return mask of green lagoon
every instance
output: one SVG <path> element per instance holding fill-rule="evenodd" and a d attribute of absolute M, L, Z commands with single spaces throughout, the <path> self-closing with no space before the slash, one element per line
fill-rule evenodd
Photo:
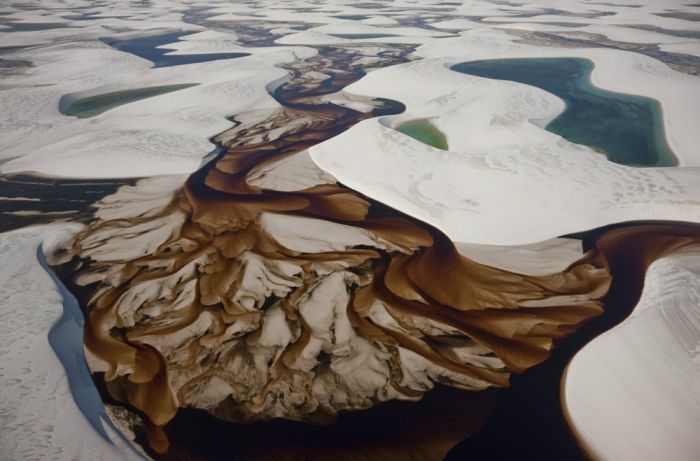
<path fill-rule="evenodd" d="M 409 136 L 415 139 L 438 149 L 447 150 L 448 146 L 445 135 L 429 122 L 426 120 L 412 120 L 398 125 L 395 129 L 400 132 Z"/>
<path fill-rule="evenodd" d="M 612 161 L 624 165 L 649 167 L 676 166 L 678 162 L 665 139 L 661 107 L 658 101 L 650 98 L 608 91 L 593 86 L 590 77 L 594 65 L 590 60 L 577 58 L 516 58 L 510 59 L 482 60 L 457 64 L 451 69 L 463 73 L 488 78 L 513 81 L 538 87 L 559 97 L 566 102 L 566 110 L 547 125 L 546 129 L 572 142 L 588 146 L 601 151 Z M 634 78 L 623 75 L 619 78 Z"/>
<path fill-rule="evenodd" d="M 81 118 L 87 118 L 95 116 L 119 106 L 147 98 L 199 85 L 196 83 L 189 84 L 184 84 L 157 86 L 133 89 L 113 92 L 77 99 L 62 111 L 63 115 L 74 116 Z"/>

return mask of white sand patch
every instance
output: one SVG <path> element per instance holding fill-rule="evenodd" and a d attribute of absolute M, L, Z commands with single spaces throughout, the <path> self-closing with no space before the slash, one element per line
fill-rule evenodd
<path fill-rule="evenodd" d="M 673 43 L 663 44 L 659 45 L 659 48 L 664 51 L 675 53 L 687 54 L 700 57 L 700 41 L 695 41 L 691 42 Z"/>
<path fill-rule="evenodd" d="M 380 25 L 372 25 L 365 22 L 353 21 L 340 21 L 316 27 L 300 32 L 287 35 L 277 40 L 275 43 L 291 45 L 315 45 L 338 44 L 349 44 L 361 42 L 378 43 L 425 43 L 430 37 L 444 37 L 450 34 L 413 27 L 400 27 L 396 26 L 384 27 Z"/>
<path fill-rule="evenodd" d="M 185 36 L 179 41 L 165 45 L 161 45 L 159 48 L 171 50 L 168 54 L 174 55 L 189 54 L 221 53 L 236 52 L 246 52 L 242 46 L 238 42 L 238 38 L 235 34 L 208 30 Z"/>
<path fill-rule="evenodd" d="M 465 30 L 483 28 L 487 28 L 491 26 L 485 25 L 479 22 L 474 21 L 462 18 L 455 18 L 453 19 L 449 19 L 432 23 L 431 26 L 440 29 L 446 29 Z"/>
<path fill-rule="evenodd" d="M 388 16 L 373 16 L 366 19 L 360 20 L 364 24 L 376 26 L 389 26 L 399 24 L 396 20 Z"/>
<path fill-rule="evenodd" d="M 367 22 L 347 21 L 329 24 L 310 29 L 310 31 L 318 32 L 326 34 L 387 34 L 417 37 L 437 37 L 449 35 L 444 33 L 432 31 L 415 27 L 384 27 L 365 23 Z"/>
<path fill-rule="evenodd" d="M 48 341 L 48 332 L 63 313 L 62 298 L 50 277 L 42 268 L 37 260 L 37 247 L 47 240 L 54 240 L 77 230 L 76 225 L 52 225 L 24 229 L 0 234 L 0 409 L 0 458 L 7 460 L 41 459 L 46 460 L 117 460 L 134 459 L 135 454 L 123 446 L 112 445 L 98 435 L 77 407 L 69 388 L 66 372 Z"/>
<path fill-rule="evenodd" d="M 482 245 L 460 242 L 454 242 L 461 255 L 482 264 L 522 274 L 539 275 L 545 275 L 563 271 L 583 255 L 581 240 L 557 238 L 546 241 L 527 245 L 511 246 Z"/>

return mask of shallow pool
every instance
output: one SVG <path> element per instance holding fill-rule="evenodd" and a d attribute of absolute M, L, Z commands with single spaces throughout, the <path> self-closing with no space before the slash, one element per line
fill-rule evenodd
<path fill-rule="evenodd" d="M 197 85 L 195 82 L 188 84 L 165 85 L 111 92 L 83 98 L 76 100 L 63 110 L 63 115 L 74 116 L 81 118 L 87 118 L 95 116 L 114 108 L 122 105 L 143 99 L 179 90 L 191 87 Z"/>
<path fill-rule="evenodd" d="M 589 77 L 594 66 L 590 60 L 577 58 L 520 58 L 474 61 L 455 65 L 451 69 L 467 74 L 495 79 L 514 81 L 538 87 L 559 97 L 566 102 L 566 110 L 546 126 L 547 130 L 557 134 L 572 142 L 592 147 L 605 153 L 610 160 L 617 163 L 634 166 L 676 166 L 677 161 L 666 140 L 664 132 L 661 107 L 658 101 L 650 98 L 608 91 L 593 86 Z M 619 78 L 631 78 L 623 75 Z"/>
<path fill-rule="evenodd" d="M 111 46 L 122 51 L 127 52 L 148 60 L 152 62 L 155 68 L 213 61 L 217 60 L 238 58 L 248 56 L 248 53 L 219 53 L 197 54 L 175 55 L 171 54 L 174 50 L 171 49 L 159 48 L 159 46 L 175 43 L 183 37 L 192 33 L 192 32 L 177 31 L 164 34 L 140 37 L 132 39 L 122 40 L 116 40 L 108 38 L 102 38 L 101 40 Z"/>
<path fill-rule="evenodd" d="M 448 146 L 445 135 L 432 124 L 429 121 L 421 119 L 422 120 L 415 120 L 403 123 L 399 125 L 394 129 L 422 142 L 438 149 L 447 150 Z"/>

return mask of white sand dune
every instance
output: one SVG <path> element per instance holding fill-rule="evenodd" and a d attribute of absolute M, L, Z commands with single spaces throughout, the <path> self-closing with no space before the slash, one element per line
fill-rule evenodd
<path fill-rule="evenodd" d="M 665 132 L 670 146 L 683 166 L 700 166 L 700 159 L 696 147 L 700 141 L 700 133 L 692 128 L 700 118 L 700 94 L 697 90 L 700 84 L 700 78 L 679 72 L 652 58 L 636 53 L 604 48 L 561 48 L 532 46 L 515 43 L 513 38 L 504 33 L 492 31 L 473 31 L 463 33 L 461 37 L 430 42 L 418 50 L 419 55 L 428 58 L 446 58 L 455 63 L 481 59 L 491 59 L 537 57 L 576 57 L 590 59 L 595 65 L 591 78 L 594 85 L 607 90 L 644 96 L 659 100 L 662 106 Z M 631 42 L 638 31 L 631 31 Z M 619 78 L 625 75 L 634 75 L 634 78 Z"/>
<path fill-rule="evenodd" d="M 112 443 L 104 439 L 92 428 L 74 400 L 64 368 L 49 343 L 48 333 L 63 313 L 62 298 L 51 278 L 44 270 L 37 259 L 37 249 L 43 243 L 47 244 L 46 249 L 50 250 L 51 241 L 56 241 L 77 230 L 81 226 L 61 224 L 36 227 L 0 234 L 0 409 L 0 458 L 7 460 L 27 460 L 31 459 L 54 460 L 128 460 L 141 458 L 121 441 L 119 437 L 105 424 L 104 429 L 112 439 Z"/>
<path fill-rule="evenodd" d="M 457 241 L 491 244 L 516 244 L 537 242 L 576 231 L 629 220 L 660 219 L 700 221 L 698 176 L 700 132 L 692 127 L 700 122 L 700 78 L 675 71 L 651 58 L 631 52 L 598 48 L 565 49 L 518 44 L 504 32 L 476 30 L 426 43 L 417 52 L 427 59 L 375 71 L 344 90 L 348 93 L 391 98 L 403 102 L 408 109 L 401 115 L 364 121 L 339 136 L 310 149 L 314 162 L 346 184 L 372 197 L 437 226 Z M 584 146 L 573 145 L 542 128 L 565 108 L 561 100 L 545 92 L 525 85 L 466 76 L 447 69 L 453 64 L 478 59 L 521 57 L 569 57 L 588 58 L 595 63 L 591 81 L 600 88 L 655 98 L 661 102 L 667 139 L 684 169 L 632 168 L 614 164 Z M 439 151 L 390 129 L 403 120 L 427 118 L 446 135 L 450 151 Z M 633 73 L 634 79 L 618 78 Z M 373 169 L 362 167 L 371 162 Z"/>
<path fill-rule="evenodd" d="M 412 27 L 381 27 L 355 21 L 346 21 L 324 25 L 299 32 L 289 34 L 277 40 L 276 43 L 290 45 L 346 45 L 360 42 L 369 43 L 393 43 L 422 44 L 430 37 L 442 37 L 449 36 L 449 34 Z"/>
<path fill-rule="evenodd" d="M 661 259 L 653 264 L 648 273 L 642 298 L 632 315 L 619 326 L 595 339 L 576 355 L 568 367 L 562 386 L 562 401 L 569 420 L 578 438 L 597 460 L 696 460 L 700 449 L 697 431 L 700 426 L 700 285 L 699 252 L 695 249 L 695 254 Z"/>

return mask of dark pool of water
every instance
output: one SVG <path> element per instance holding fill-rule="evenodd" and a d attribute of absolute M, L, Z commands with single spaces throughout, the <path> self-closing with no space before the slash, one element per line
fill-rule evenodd
<path fill-rule="evenodd" d="M 151 61 L 155 67 L 166 67 L 226 59 L 230 59 L 248 56 L 248 53 L 220 53 L 200 54 L 178 55 L 169 55 L 173 50 L 158 48 L 159 46 L 169 44 L 176 42 L 184 36 L 192 33 L 190 32 L 177 31 L 159 35 L 147 36 L 124 40 L 120 40 L 108 38 L 102 38 L 101 40 L 109 45 L 122 51 L 130 53 Z"/>
<path fill-rule="evenodd" d="M 655 32 L 676 37 L 696 39 L 700 39 L 700 30 L 684 30 L 668 29 L 651 25 L 645 24 L 640 24 L 638 25 L 630 25 L 626 27 L 628 27 Z"/>
<path fill-rule="evenodd" d="M 34 224 L 39 224 L 62 220 L 72 220 L 82 222 L 90 222 L 93 218 L 93 211 L 91 205 L 104 197 L 113 193 L 122 185 L 134 184 L 138 179 L 64 179 L 24 174 L 0 175 L 0 233 Z"/>
<path fill-rule="evenodd" d="M 5 32 L 37 31 L 46 30 L 69 27 L 69 24 L 63 23 L 29 23 L 9 22 L 3 24 L 4 27 L 0 29 L 0 31 Z"/>
<path fill-rule="evenodd" d="M 67 106 L 62 112 L 64 115 L 73 116 L 80 118 L 87 118 L 95 116 L 107 111 L 113 108 L 143 99 L 152 97 L 190 87 L 197 85 L 195 82 L 188 84 L 183 84 L 169 85 L 139 88 L 113 92 L 77 99 Z"/>
<path fill-rule="evenodd" d="M 677 161 L 667 143 L 664 132 L 661 107 L 658 101 L 650 98 L 607 91 L 593 86 L 590 80 L 593 63 L 589 60 L 577 58 L 530 58 L 524 59 L 505 59 L 474 61 L 455 65 L 451 69 L 467 74 L 496 79 L 514 81 L 538 87 L 559 97 L 566 102 L 566 110 L 547 125 L 546 129 L 572 142 L 592 147 L 605 153 L 611 161 L 629 166 L 676 166 Z M 621 74 L 620 78 L 630 78 Z"/>
<path fill-rule="evenodd" d="M 352 20 L 363 20 L 368 18 L 368 16 L 364 15 L 336 15 L 332 17 L 341 19 Z"/>
<path fill-rule="evenodd" d="M 0 78 L 6 76 L 13 75 L 22 72 L 22 71 L 31 67 L 31 62 L 23 60 L 15 59 L 8 59 L 0 58 Z M 0 83 L 0 87 L 2 86 Z"/>

